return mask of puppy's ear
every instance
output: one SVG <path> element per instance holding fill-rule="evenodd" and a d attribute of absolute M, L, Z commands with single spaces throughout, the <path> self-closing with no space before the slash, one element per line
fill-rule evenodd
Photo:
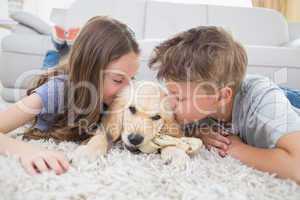
<path fill-rule="evenodd" d="M 175 137 L 182 137 L 183 135 L 183 133 L 180 126 L 175 120 L 174 118 L 170 118 L 165 120 L 164 121 L 163 133 L 165 134 L 168 135 Z"/>
<path fill-rule="evenodd" d="M 115 141 L 119 139 L 123 129 L 123 119 L 125 102 L 123 98 L 120 96 L 121 97 L 117 97 L 110 106 L 105 116 L 103 117 L 102 122 L 106 132 L 107 132 L 113 141 Z"/>

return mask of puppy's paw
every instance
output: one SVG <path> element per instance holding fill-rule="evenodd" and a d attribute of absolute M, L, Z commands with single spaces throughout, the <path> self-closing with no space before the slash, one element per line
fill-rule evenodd
<path fill-rule="evenodd" d="M 75 151 L 73 155 L 72 160 L 71 160 L 73 164 L 78 165 L 79 163 L 88 162 L 93 162 L 100 156 L 106 155 L 105 154 L 105 153 L 98 149 L 96 150 L 86 145 L 80 145 Z"/>
<path fill-rule="evenodd" d="M 194 155 L 198 154 L 203 146 L 203 142 L 198 138 L 186 137 L 182 137 L 181 139 L 180 137 L 178 144 L 176 145 L 177 147 L 182 149 L 189 155 Z"/>
<path fill-rule="evenodd" d="M 190 159 L 189 157 L 184 150 L 181 149 L 174 146 L 169 146 L 171 147 L 167 147 L 163 149 L 162 148 L 161 154 L 162 160 L 163 158 L 164 163 L 173 165 L 177 167 L 184 168 L 185 168 L 187 164 Z"/>

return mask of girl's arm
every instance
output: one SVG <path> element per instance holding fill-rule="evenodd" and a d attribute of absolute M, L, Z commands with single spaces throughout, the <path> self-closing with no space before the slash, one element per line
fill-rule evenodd
<path fill-rule="evenodd" d="M 34 174 L 51 170 L 53 170 L 58 174 L 65 172 L 69 167 L 69 163 L 62 153 L 54 151 L 49 151 L 27 143 L 10 138 L 1 133 L 7 133 L 25 124 L 30 121 L 41 111 L 42 107 L 42 100 L 37 94 L 33 94 L 29 96 L 14 104 L 4 111 L 0 111 L 0 154 L 9 154 L 18 156 L 20 159 L 20 161 L 27 172 L 33 175 Z"/>
<path fill-rule="evenodd" d="M 32 95 L 26 97 L 14 104 L 9 107 L 4 111 L 0 111 L 0 132 L 3 133 L 7 133 L 25 124 L 30 121 L 41 111 L 42 107 L 42 102 L 40 97 L 36 94 L 32 94 Z"/>
<path fill-rule="evenodd" d="M 256 148 L 246 144 L 242 143 L 239 137 L 235 136 L 229 136 L 231 143 L 229 146 L 228 154 L 246 164 L 259 170 L 267 172 L 276 174 L 282 178 L 288 178 L 293 180 L 300 184 L 300 172 L 299 168 L 300 164 L 300 132 L 295 133 L 286 135 L 279 139 L 276 148 L 272 149 L 266 149 Z"/>

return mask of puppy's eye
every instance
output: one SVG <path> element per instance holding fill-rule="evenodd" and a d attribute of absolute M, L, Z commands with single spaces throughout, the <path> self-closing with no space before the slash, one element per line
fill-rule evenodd
<path fill-rule="evenodd" d="M 161 116 L 157 114 L 157 115 L 151 117 L 152 120 L 155 121 L 161 119 Z"/>
<path fill-rule="evenodd" d="M 129 109 L 132 114 L 135 114 L 137 111 L 135 107 L 133 106 L 129 106 Z"/>

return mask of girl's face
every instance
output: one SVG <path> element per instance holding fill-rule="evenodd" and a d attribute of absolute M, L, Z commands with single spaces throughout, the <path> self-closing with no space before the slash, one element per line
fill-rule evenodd
<path fill-rule="evenodd" d="M 116 96 L 120 91 L 122 89 L 129 84 L 129 81 L 133 79 L 138 70 L 139 66 L 139 55 L 133 52 L 129 52 L 131 53 L 126 54 L 115 61 L 109 64 L 105 71 L 104 80 L 104 92 L 103 90 L 104 102 L 108 105 L 110 105 Z"/>

